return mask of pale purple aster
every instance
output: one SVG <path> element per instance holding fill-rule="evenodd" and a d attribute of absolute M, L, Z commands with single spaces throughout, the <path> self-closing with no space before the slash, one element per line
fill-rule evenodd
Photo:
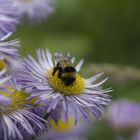
<path fill-rule="evenodd" d="M 132 134 L 136 132 L 140 127 L 140 104 L 130 101 L 124 100 L 120 100 L 120 101 L 113 103 L 110 107 L 108 111 L 107 118 L 109 123 L 113 129 L 121 134 Z"/>
<path fill-rule="evenodd" d="M 20 41 L 17 39 L 11 41 L 7 41 L 8 37 L 10 37 L 12 33 L 10 33 L 4 36 L 5 37 L 0 38 L 0 60 L 6 61 L 4 62 L 8 64 L 12 63 L 12 61 L 15 61 L 19 56 L 18 49 L 20 46 Z"/>
<path fill-rule="evenodd" d="M 78 119 L 78 115 L 79 113 L 83 115 L 86 119 L 90 120 L 90 117 L 92 113 L 98 120 L 100 117 L 104 110 L 104 107 L 109 106 L 107 105 L 111 102 L 110 97 L 107 93 L 112 91 L 110 89 L 102 90 L 101 86 L 107 79 L 100 81 L 102 82 L 97 82 L 97 80 L 104 74 L 102 73 L 98 74 L 88 79 L 81 78 L 83 82 L 84 80 L 84 88 L 79 95 L 71 95 L 71 93 L 67 93 L 70 95 L 65 95 L 62 93 L 56 90 L 52 87 L 48 78 L 47 74 L 50 70 L 55 68 L 57 64 L 57 59 L 55 59 L 56 57 L 60 57 L 64 55 L 60 54 L 54 54 L 55 57 L 53 60 L 52 58 L 52 54 L 48 51 L 50 50 L 46 49 L 46 53 L 43 49 L 39 49 L 37 50 L 38 62 L 31 56 L 30 55 L 24 60 L 23 64 L 25 68 L 20 71 L 19 72 L 18 82 L 21 84 L 23 89 L 26 89 L 27 92 L 31 94 L 30 98 L 39 97 L 39 100 L 36 102 L 39 102 L 46 106 L 46 109 L 47 113 L 52 112 L 50 111 L 55 110 L 58 105 L 62 107 L 62 120 L 66 119 L 67 121 L 69 116 L 69 115 L 73 116 L 76 122 Z M 82 59 L 75 67 L 77 73 L 79 72 L 83 63 Z M 75 58 L 71 58 L 70 62 L 74 65 Z M 69 54 L 66 56 L 69 57 Z"/>
<path fill-rule="evenodd" d="M 19 13 L 21 17 L 26 16 L 29 20 L 33 22 L 36 21 L 40 21 L 45 18 L 49 16 L 54 10 L 54 0 L 13 0 L 15 4 L 15 5 L 18 9 L 18 13 Z"/>
<path fill-rule="evenodd" d="M 7 87 L 8 80 L 12 77 L 10 76 L 5 76 L 6 74 L 6 69 L 4 69 L 0 71 L 0 139 L 5 140 L 22 140 L 26 139 L 30 137 L 39 135 L 46 130 L 46 121 L 42 118 L 37 115 L 32 111 L 34 107 L 28 104 L 25 99 L 25 103 L 23 103 L 23 100 L 19 97 L 17 101 L 13 103 L 14 96 L 15 92 L 16 89 L 12 90 L 11 87 L 9 90 Z M 20 102 L 21 99 L 21 104 Z M 8 85 L 9 87 L 9 84 Z"/>
<path fill-rule="evenodd" d="M 14 32 L 16 29 L 16 25 L 19 23 L 18 18 L 19 18 L 16 7 L 13 5 L 13 0 L 0 0 L 0 38 L 4 36 L 10 32 Z"/>

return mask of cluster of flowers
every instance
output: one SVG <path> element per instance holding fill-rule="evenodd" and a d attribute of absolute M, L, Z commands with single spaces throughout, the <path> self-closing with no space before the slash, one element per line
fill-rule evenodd
<path fill-rule="evenodd" d="M 53 56 L 48 50 L 38 49 L 37 54 L 38 62 L 30 55 L 26 58 L 22 58 L 18 51 L 20 44 L 19 40 L 7 41 L 8 37 L 15 31 L 16 26 L 20 20 L 23 15 L 27 15 L 32 20 L 39 20 L 45 17 L 53 11 L 52 4 L 53 4 L 51 0 L 0 0 L 0 139 L 5 140 L 9 139 L 12 140 L 33 139 L 31 138 L 41 134 L 45 131 L 47 131 L 51 123 L 49 123 L 49 119 L 53 119 L 56 123 L 60 120 L 68 122 L 70 117 L 73 117 L 76 126 L 80 113 L 85 119 L 89 120 L 93 117 L 99 119 L 103 112 L 105 107 L 111 102 L 110 97 L 107 93 L 112 91 L 108 89 L 103 90 L 101 86 L 107 79 L 103 80 L 100 83 L 98 80 L 102 75 L 103 73 L 94 76 L 88 79 L 84 79 L 78 72 L 79 72 L 83 63 L 83 59 L 74 67 L 75 58 L 73 57 L 71 58 L 69 54 L 65 55 L 56 53 Z"/>

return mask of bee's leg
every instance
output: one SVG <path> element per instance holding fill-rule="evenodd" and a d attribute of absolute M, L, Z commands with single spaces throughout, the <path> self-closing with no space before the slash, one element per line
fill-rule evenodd
<path fill-rule="evenodd" d="M 59 68 L 59 71 L 58 76 L 61 80 L 63 78 L 62 75 L 63 75 L 63 71 L 62 68 Z"/>
<path fill-rule="evenodd" d="M 58 69 L 58 67 L 55 67 L 52 74 L 54 76 L 56 72 Z"/>

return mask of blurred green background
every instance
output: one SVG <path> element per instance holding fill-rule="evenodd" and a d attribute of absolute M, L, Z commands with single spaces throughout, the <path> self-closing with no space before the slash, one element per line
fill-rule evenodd
<path fill-rule="evenodd" d="M 108 82 L 106 86 L 112 87 L 114 91 L 113 91 L 112 95 L 113 101 L 120 98 L 126 98 L 138 101 L 140 101 L 140 58 L 140 0 L 73 0 L 58 0 L 56 5 L 56 9 L 53 15 L 44 21 L 38 24 L 32 23 L 25 21 L 18 27 L 17 31 L 14 35 L 13 38 L 17 37 L 20 38 L 22 47 L 21 47 L 20 51 L 25 57 L 27 54 L 31 54 L 35 56 L 35 52 L 36 48 L 49 48 L 51 52 L 62 52 L 66 53 L 69 52 L 79 60 L 80 58 L 84 58 L 85 62 L 82 72 L 86 78 L 99 72 L 105 71 L 106 76 L 110 77 Z M 90 130 L 89 135 L 89 140 L 114 140 L 115 138 L 112 131 L 104 121 L 99 122 L 94 124 L 93 129 Z"/>

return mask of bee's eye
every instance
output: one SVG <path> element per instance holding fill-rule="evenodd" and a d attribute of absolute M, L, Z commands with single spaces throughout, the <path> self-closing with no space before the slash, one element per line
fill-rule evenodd
<path fill-rule="evenodd" d="M 64 70 L 64 72 L 75 72 L 76 70 L 72 67 L 66 67 Z"/>

